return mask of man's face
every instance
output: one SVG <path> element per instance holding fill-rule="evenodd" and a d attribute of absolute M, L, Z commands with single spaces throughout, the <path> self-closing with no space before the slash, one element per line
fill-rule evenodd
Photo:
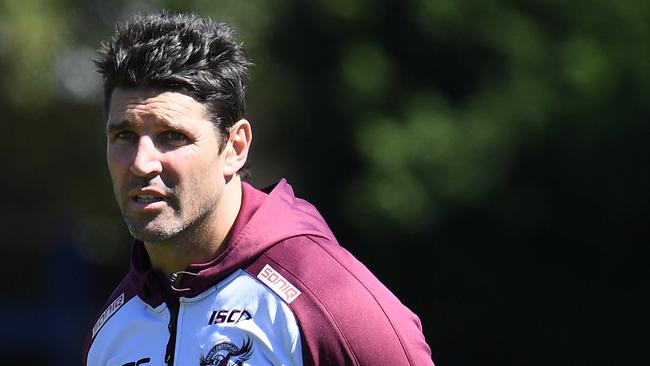
<path fill-rule="evenodd" d="M 143 90 L 128 90 L 116 89 L 112 95 L 107 124 L 107 159 L 116 198 L 130 231 L 135 238 L 147 242 L 167 241 L 175 237 L 186 229 L 197 229 L 217 207 L 227 178 L 223 175 L 225 153 L 219 153 L 220 139 L 215 127 L 208 119 L 205 106 L 184 93 Z"/>

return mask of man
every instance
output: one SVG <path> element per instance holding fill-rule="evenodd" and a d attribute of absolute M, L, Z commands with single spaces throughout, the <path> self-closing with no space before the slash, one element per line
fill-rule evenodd
<path fill-rule="evenodd" d="M 283 180 L 262 192 L 241 181 L 252 139 L 251 125 L 245 118 L 244 88 L 250 62 L 226 25 L 192 15 L 171 15 L 163 13 L 135 18 L 118 28 L 112 38 L 103 44 L 98 65 L 104 81 L 107 118 L 107 159 L 117 201 L 131 233 L 135 238 L 130 271 L 108 299 L 88 337 L 83 360 L 86 365 L 385 365 L 432 365 L 430 349 L 425 342 L 419 320 L 357 260 L 340 246 L 314 206 L 294 196 L 291 187 Z"/>

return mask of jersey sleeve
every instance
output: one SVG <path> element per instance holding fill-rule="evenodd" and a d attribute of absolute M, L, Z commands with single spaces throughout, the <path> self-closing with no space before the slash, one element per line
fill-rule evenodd
<path fill-rule="evenodd" d="M 423 336 L 421 324 L 417 316 L 404 305 L 361 263 L 342 247 L 328 239 L 320 237 L 296 237 L 285 241 L 273 247 L 248 269 L 255 277 L 269 266 L 300 292 L 291 302 L 290 306 L 298 321 L 300 327 L 304 365 L 310 365 L 389 365 L 433 365 L 430 349 Z"/>

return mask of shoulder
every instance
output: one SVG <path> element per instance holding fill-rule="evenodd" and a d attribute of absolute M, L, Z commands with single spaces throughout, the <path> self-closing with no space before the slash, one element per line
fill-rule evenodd
<path fill-rule="evenodd" d="M 259 278 L 269 274 L 262 271 L 269 268 L 286 280 L 289 285 L 295 287 L 299 293 L 290 304 L 300 324 L 306 364 L 374 364 L 421 365 L 432 364 L 430 351 L 424 340 L 419 319 L 406 307 L 354 256 L 332 239 L 318 236 L 297 236 L 284 240 L 265 252 L 261 258 L 248 269 L 250 273 Z"/>
<path fill-rule="evenodd" d="M 88 333 L 84 344 L 83 357 L 84 364 L 85 364 L 88 353 L 97 335 L 110 319 L 121 309 L 123 305 L 136 296 L 136 292 L 132 282 L 131 276 L 127 274 L 120 282 L 112 292 L 103 305 L 94 321 L 91 328 Z"/>

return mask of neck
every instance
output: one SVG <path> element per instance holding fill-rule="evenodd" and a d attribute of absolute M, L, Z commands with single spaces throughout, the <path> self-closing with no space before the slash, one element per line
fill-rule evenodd
<path fill-rule="evenodd" d="M 211 262 L 225 249 L 225 242 L 229 232 L 233 225 L 240 210 L 242 194 L 241 179 L 236 175 L 227 182 L 218 203 L 206 216 L 168 241 L 162 242 L 145 242 L 144 244 L 153 267 L 163 272 L 166 276 L 185 269 L 190 265 Z"/>

